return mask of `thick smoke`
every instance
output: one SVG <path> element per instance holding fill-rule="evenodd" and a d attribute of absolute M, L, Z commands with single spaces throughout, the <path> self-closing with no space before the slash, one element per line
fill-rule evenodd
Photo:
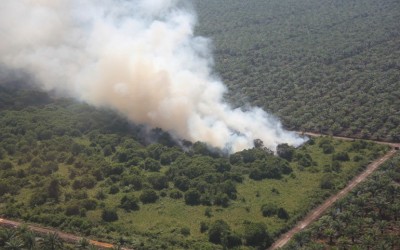
<path fill-rule="evenodd" d="M 1 0 L 0 17 L 0 63 L 10 68 L 21 69 L 31 74 L 42 89 L 73 97 L 99 107 L 107 107 L 116 110 L 135 122 L 162 128 L 177 137 L 193 141 L 203 141 L 214 147 L 222 148 L 232 152 L 253 146 L 254 138 L 263 140 L 265 146 L 273 150 L 280 143 L 299 145 L 304 141 L 294 133 L 283 130 L 279 122 L 259 108 L 233 109 L 222 99 L 227 88 L 217 78 L 212 76 L 212 63 L 208 40 L 193 34 L 195 16 L 178 0 L 22 0 Z"/>

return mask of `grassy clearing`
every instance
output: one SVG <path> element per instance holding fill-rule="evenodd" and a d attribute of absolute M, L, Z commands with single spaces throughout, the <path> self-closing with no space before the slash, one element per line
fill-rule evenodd
<path fill-rule="evenodd" d="M 227 222 L 237 233 L 242 231 L 244 221 L 264 222 L 271 233 L 280 232 L 290 221 L 281 220 L 275 216 L 271 217 L 263 217 L 260 209 L 263 204 L 272 203 L 287 210 L 291 217 L 295 217 L 307 211 L 313 203 L 333 191 L 327 190 L 321 190 L 320 185 L 321 180 L 325 173 L 324 166 L 332 163 L 332 154 L 324 154 L 318 146 L 320 139 L 316 139 L 315 145 L 306 145 L 298 151 L 309 153 L 317 165 L 302 169 L 294 163 L 290 163 L 294 170 L 291 175 L 278 180 L 270 179 L 255 181 L 246 177 L 243 183 L 238 185 L 238 198 L 226 208 L 211 206 L 211 217 L 204 216 L 207 206 L 187 206 L 183 200 L 174 200 L 167 197 L 161 198 L 157 203 L 142 205 L 140 211 L 132 212 L 118 211 L 120 219 L 114 224 L 131 232 L 148 232 L 155 235 L 175 234 L 183 227 L 189 228 L 191 233 L 190 238 L 198 240 L 206 240 L 206 235 L 199 232 L 200 222 L 210 222 L 221 219 Z M 342 163 L 341 171 L 334 174 L 336 186 L 344 185 L 347 179 L 358 172 L 359 162 L 350 161 Z M 104 202 L 107 207 L 117 204 L 124 194 L 120 193 L 115 195 L 109 195 Z M 351 146 L 352 142 L 334 140 L 336 151 L 348 151 Z M 365 157 L 373 154 L 367 150 L 349 153 L 350 159 L 361 154 Z M 100 215 L 98 211 L 88 213 L 88 217 L 94 221 L 100 221 Z M 382 154 L 386 147 L 379 147 Z M 141 192 L 134 192 L 138 198 Z"/>
<path fill-rule="evenodd" d="M 348 179 L 355 175 L 360 170 L 360 166 L 382 154 L 388 149 L 384 146 L 372 144 L 367 148 L 356 151 L 350 150 L 354 142 L 329 139 L 335 148 L 335 152 L 347 152 L 351 161 L 340 162 L 340 171 L 330 173 L 333 179 L 335 188 L 328 190 L 321 189 L 320 185 L 321 181 L 326 174 L 326 167 L 332 165 L 332 154 L 324 154 L 318 144 L 325 138 L 317 138 L 313 145 L 307 144 L 296 150 L 296 154 L 309 154 L 314 162 L 312 166 L 302 168 L 297 161 L 290 162 L 293 172 L 289 175 L 285 175 L 280 179 L 266 179 L 259 181 L 252 180 L 246 175 L 243 182 L 237 185 L 237 199 L 230 202 L 229 207 L 199 205 L 195 206 L 188 206 L 183 199 L 177 200 L 167 197 L 173 184 L 169 183 L 170 188 L 157 193 L 165 192 L 167 196 L 161 197 L 155 204 L 140 204 L 140 210 L 128 212 L 118 207 L 123 196 L 130 192 L 138 198 L 143 191 L 124 192 L 122 188 L 117 194 L 108 194 L 106 180 L 98 182 L 94 188 L 86 190 L 88 198 L 95 199 L 97 193 L 102 189 L 106 194 L 106 198 L 100 202 L 95 210 L 86 212 L 86 219 L 98 226 L 91 232 L 99 237 L 113 241 L 123 236 L 134 242 L 147 242 L 151 245 L 150 239 L 174 241 L 207 244 L 208 237 L 206 233 L 200 233 L 200 222 L 210 223 L 220 219 L 226 221 L 233 231 L 243 235 L 245 221 L 262 222 L 266 224 L 269 232 L 274 235 L 278 235 L 283 229 L 287 228 L 311 208 L 316 203 L 321 201 L 328 195 L 344 185 Z M 284 208 L 291 217 L 287 220 L 280 219 L 276 216 L 264 217 L 261 212 L 261 205 L 269 203 Z M 103 207 L 116 207 L 119 219 L 114 222 L 106 223 L 102 221 L 101 215 Z M 24 188 L 14 199 L 26 207 L 33 192 L 30 188 Z M 46 204 L 36 212 L 55 213 L 59 211 L 64 211 L 64 203 L 58 204 Z M 68 180 L 69 172 L 67 165 L 60 164 L 56 175 L 63 179 Z M 62 190 L 64 194 L 77 192 L 68 185 Z M 190 235 L 184 236 L 181 232 L 182 227 L 190 229 Z M 357 156 L 363 159 L 357 162 L 352 160 Z M 88 144 L 88 140 L 81 139 L 80 143 Z M 210 216 L 205 215 L 205 210 L 210 210 Z M 164 172 L 169 168 L 164 166 L 160 172 Z M 25 169 L 28 165 L 22 165 L 17 168 Z"/>

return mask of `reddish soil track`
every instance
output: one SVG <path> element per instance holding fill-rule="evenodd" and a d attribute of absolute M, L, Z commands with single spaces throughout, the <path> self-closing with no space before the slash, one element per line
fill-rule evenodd
<path fill-rule="evenodd" d="M 63 241 L 74 244 L 78 242 L 83 238 L 72 234 L 65 233 L 55 229 L 36 226 L 34 225 L 28 225 L 28 228 L 34 232 L 39 234 L 44 235 L 51 233 L 57 233 L 58 235 Z M 22 225 L 23 223 L 0 218 L 0 226 L 12 228 L 16 228 Z M 96 247 L 103 249 L 109 249 L 115 247 L 115 246 L 111 244 L 88 239 L 89 243 L 95 246 Z M 126 248 L 122 248 L 121 249 L 126 250 L 130 250 L 132 249 Z"/>
<path fill-rule="evenodd" d="M 346 187 L 336 194 L 332 196 L 328 199 L 325 202 L 308 213 L 305 218 L 298 222 L 291 230 L 280 236 L 269 249 L 269 250 L 273 250 L 278 249 L 284 246 L 293 236 L 295 234 L 301 231 L 310 224 L 316 220 L 329 208 L 338 200 L 342 198 L 346 195 L 369 176 L 380 166 L 386 161 L 395 155 L 397 151 L 396 150 L 400 145 L 400 144 L 384 142 L 374 141 L 376 143 L 388 145 L 392 147 L 390 151 L 382 157 L 369 164 L 365 171 L 351 180 Z M 309 136 L 324 136 L 320 134 L 310 133 L 300 133 Z M 337 139 L 348 140 L 354 140 L 353 138 L 339 137 L 333 137 Z"/>

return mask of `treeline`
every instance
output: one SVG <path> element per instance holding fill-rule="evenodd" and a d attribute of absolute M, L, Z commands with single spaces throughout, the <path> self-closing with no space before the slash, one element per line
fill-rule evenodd
<path fill-rule="evenodd" d="M 199 17 L 199 25 L 197 33 L 211 38 L 216 56 L 216 72 L 230 88 L 229 99 L 237 105 L 250 103 L 264 108 L 280 117 L 286 127 L 291 129 L 382 140 L 400 141 L 400 80 L 400 63 L 398 59 L 400 54 L 400 13 L 400 4 L 397 0 L 379 1 L 368 0 L 344 1 L 292 0 L 274 1 L 252 0 L 254 1 L 226 0 L 218 1 L 203 0 L 195 2 Z"/>
<path fill-rule="evenodd" d="M 397 249 L 400 245 L 400 229 L 398 223 L 400 219 L 400 156 L 398 153 L 397 156 L 386 163 L 368 179 L 343 199 L 338 201 L 328 213 L 311 225 L 309 229 L 303 231 L 295 235 L 292 241 L 283 249 L 393 249 Z"/>

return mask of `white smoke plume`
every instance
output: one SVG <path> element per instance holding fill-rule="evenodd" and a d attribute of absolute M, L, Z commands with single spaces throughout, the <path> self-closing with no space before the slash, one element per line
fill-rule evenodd
<path fill-rule="evenodd" d="M 193 141 L 203 141 L 214 147 L 221 148 L 233 152 L 252 147 L 254 139 L 261 139 L 265 146 L 273 150 L 282 142 L 297 146 L 305 141 L 294 133 L 283 130 L 279 122 L 259 108 L 233 109 L 222 99 L 227 88 L 212 74 L 212 62 L 208 40 L 193 34 L 196 17 L 185 6 L 184 1 L 174 0 L 7 0 L 0 0 L 0 63 L 10 68 L 21 69 L 33 75 L 42 89 L 78 99 L 95 106 L 112 108 L 136 123 L 162 128 L 177 137 Z"/>

